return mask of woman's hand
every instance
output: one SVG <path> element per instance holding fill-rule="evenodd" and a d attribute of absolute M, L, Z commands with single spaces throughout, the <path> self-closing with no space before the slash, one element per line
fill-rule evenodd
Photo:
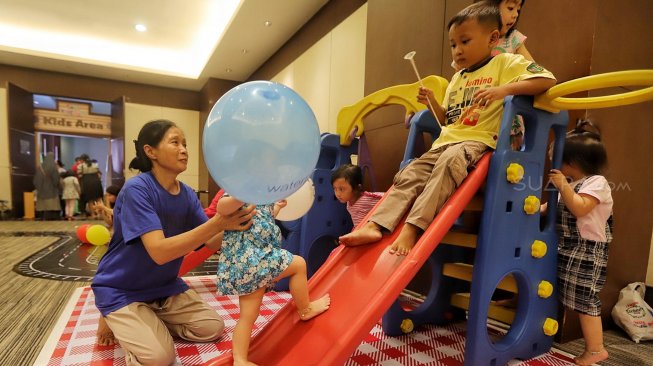
<path fill-rule="evenodd" d="M 248 229 L 252 224 L 252 219 L 256 213 L 255 205 L 247 205 L 249 206 L 244 206 L 239 210 L 227 215 L 223 215 L 217 214 L 214 217 L 220 230 L 225 230 L 242 231 Z"/>

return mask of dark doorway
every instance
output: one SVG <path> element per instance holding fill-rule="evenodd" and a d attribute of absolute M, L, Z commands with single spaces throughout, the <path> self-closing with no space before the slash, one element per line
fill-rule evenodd
<path fill-rule="evenodd" d="M 24 203 L 23 192 L 30 192 L 34 190 L 33 179 L 36 167 L 35 139 L 34 135 L 33 102 L 32 93 L 21 88 L 13 84 L 9 83 L 8 88 L 8 115 L 11 174 L 12 213 L 15 218 L 22 218 L 24 215 Z"/>

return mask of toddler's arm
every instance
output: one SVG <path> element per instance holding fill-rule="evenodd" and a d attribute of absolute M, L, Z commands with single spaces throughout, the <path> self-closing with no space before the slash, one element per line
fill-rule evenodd
<path fill-rule="evenodd" d="M 287 200 L 284 199 L 279 201 L 274 204 L 273 213 L 273 217 L 276 217 L 282 208 L 284 208 L 287 204 Z"/>
<path fill-rule="evenodd" d="M 580 194 L 576 193 L 569 183 L 568 184 L 566 177 L 558 170 L 552 168 L 549 174 L 549 178 L 553 185 L 559 190 L 561 198 L 565 206 L 576 218 L 581 217 L 586 215 L 600 203 L 597 198 L 583 193 Z"/>
<path fill-rule="evenodd" d="M 521 55 L 525 58 L 530 61 L 532 61 L 534 60 L 532 56 L 528 50 L 526 48 L 525 44 L 523 44 L 518 48 L 516 49 L 516 53 Z"/>
<path fill-rule="evenodd" d="M 219 199 L 216 208 L 217 213 L 221 215 L 228 215 L 236 211 L 241 207 L 244 206 L 244 203 L 231 196 L 224 196 Z"/>

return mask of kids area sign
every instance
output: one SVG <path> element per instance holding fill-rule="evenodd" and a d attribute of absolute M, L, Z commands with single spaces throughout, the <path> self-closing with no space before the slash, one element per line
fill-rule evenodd
<path fill-rule="evenodd" d="M 111 136 L 111 117 L 104 115 L 97 115 L 90 112 L 91 105 L 86 103 L 78 103 L 66 101 L 58 101 L 56 110 L 34 108 L 35 128 L 36 131 L 42 131 L 83 135 L 106 136 Z"/>

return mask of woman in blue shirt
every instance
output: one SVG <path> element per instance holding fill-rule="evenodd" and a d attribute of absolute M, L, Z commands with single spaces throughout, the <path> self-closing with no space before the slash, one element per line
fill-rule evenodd
<path fill-rule="evenodd" d="M 224 323 L 220 316 L 177 276 L 184 255 L 204 244 L 214 249 L 220 248 L 223 230 L 243 230 L 248 228 L 255 213 L 253 205 L 228 216 L 217 215 L 208 220 L 194 191 L 187 185 L 177 180 L 178 175 L 186 170 L 188 161 L 185 135 L 173 122 L 166 120 L 154 120 L 144 125 L 135 141 L 136 155 L 128 168 L 140 170 L 140 174 L 128 180 L 118 196 L 114 209 L 114 232 L 107 251 L 100 262 L 92 284 L 96 304 L 102 315 L 98 335 L 99 344 L 111 344 L 117 340 L 125 351 L 126 365 L 169 365 L 175 362 L 176 356 L 172 337 L 176 336 L 190 341 L 203 342 L 214 341 L 222 335 Z"/>

